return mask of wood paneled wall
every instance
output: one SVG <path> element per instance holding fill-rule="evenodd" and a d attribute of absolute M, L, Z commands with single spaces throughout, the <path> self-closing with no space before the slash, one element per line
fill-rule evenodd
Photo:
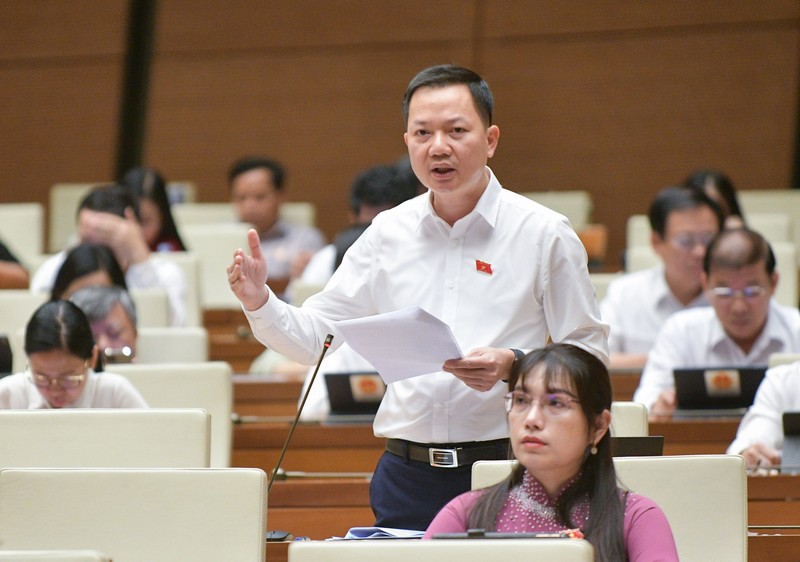
<path fill-rule="evenodd" d="M 595 204 L 594 220 L 609 225 L 611 267 L 623 247 L 626 216 L 645 211 L 656 190 L 677 182 L 696 166 L 713 166 L 728 172 L 740 189 L 788 187 L 791 175 L 800 69 L 800 3 L 790 0 L 716 2 L 709 0 L 660 2 L 587 0 L 583 2 L 456 0 L 337 0 L 257 1 L 163 0 L 159 3 L 147 127 L 146 162 L 160 168 L 168 178 L 194 180 L 204 201 L 227 201 L 226 170 L 231 161 L 244 154 L 263 153 L 286 162 L 290 198 L 316 202 L 319 224 L 329 236 L 346 223 L 346 195 L 353 175 L 366 166 L 397 159 L 405 153 L 400 102 L 406 83 L 421 67 L 449 61 L 476 68 L 489 82 L 496 96 L 496 122 L 502 131 L 499 149 L 491 165 L 503 183 L 514 190 L 583 189 L 591 191 Z M 0 134 L 5 142 L 0 157 L 0 201 L 45 200 L 53 182 L 107 180 L 113 172 L 127 2 L 6 0 L 0 4 Z"/>

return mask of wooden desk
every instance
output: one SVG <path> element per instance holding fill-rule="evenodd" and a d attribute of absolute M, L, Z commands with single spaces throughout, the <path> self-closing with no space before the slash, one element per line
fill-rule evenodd
<path fill-rule="evenodd" d="M 365 478 L 353 479 L 336 478 L 324 479 L 308 478 L 310 479 L 294 479 L 275 482 L 270 492 L 268 502 L 268 528 L 286 530 L 297 536 L 307 536 L 313 539 L 323 539 L 335 536 L 343 536 L 351 526 L 374 526 L 375 519 L 369 504 L 369 480 Z"/>
<path fill-rule="evenodd" d="M 296 414 L 298 400 L 302 390 L 303 380 L 297 378 L 272 375 L 268 377 L 243 374 L 238 374 L 232 376 L 233 386 L 234 412 L 240 416 L 279 416 L 290 417 Z"/>
<path fill-rule="evenodd" d="M 748 476 L 748 525 L 800 525 L 800 475 L 778 475 L 774 476 Z M 800 529 L 773 531 L 788 534 L 800 534 Z M 759 532 L 769 533 L 769 530 L 755 530 Z M 798 559 L 800 559 L 800 550 L 798 550 Z"/>
<path fill-rule="evenodd" d="M 287 471 L 330 472 L 372 472 L 385 446 L 385 440 L 374 436 L 371 425 L 326 425 L 301 423 L 297 426 L 281 466 Z M 270 473 L 275 465 L 290 429 L 291 422 L 243 423 L 234 426 L 233 441 L 232 466 L 243 467 L 258 467 Z"/>
<path fill-rule="evenodd" d="M 641 375 L 641 369 L 618 369 L 616 370 L 610 370 L 610 377 L 612 388 L 612 399 L 615 401 L 632 401 L 635 391 L 638 387 Z"/>
<path fill-rule="evenodd" d="M 664 455 L 715 454 L 724 454 L 727 448 L 734 438 L 740 422 L 739 418 L 716 418 L 712 419 L 665 419 L 657 421 L 651 420 L 649 424 L 649 435 L 664 435 Z"/>
<path fill-rule="evenodd" d="M 203 324 L 208 332 L 209 340 L 209 359 L 229 362 L 234 372 L 247 372 L 254 359 L 265 350 L 264 346 L 253 337 L 249 324 L 241 309 L 205 309 L 203 313 Z"/>

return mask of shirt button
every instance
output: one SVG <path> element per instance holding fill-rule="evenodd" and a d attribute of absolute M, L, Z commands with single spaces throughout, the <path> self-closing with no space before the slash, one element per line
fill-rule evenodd
<path fill-rule="evenodd" d="M 452 244 L 454 247 L 459 245 L 461 241 L 459 238 L 457 238 L 452 240 Z"/>
<path fill-rule="evenodd" d="M 452 281 L 448 281 L 446 285 L 448 289 L 452 289 L 456 286 L 455 285 Z"/>

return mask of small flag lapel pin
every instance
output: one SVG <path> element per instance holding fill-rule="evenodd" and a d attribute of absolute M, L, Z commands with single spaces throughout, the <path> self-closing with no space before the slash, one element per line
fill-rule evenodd
<path fill-rule="evenodd" d="M 491 264 L 480 260 L 476 260 L 476 271 L 492 275 L 493 273 Z"/>

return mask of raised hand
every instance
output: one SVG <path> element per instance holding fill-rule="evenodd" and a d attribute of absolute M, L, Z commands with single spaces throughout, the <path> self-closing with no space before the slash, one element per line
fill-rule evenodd
<path fill-rule="evenodd" d="M 267 301 L 269 297 L 269 292 L 266 286 L 268 271 L 266 260 L 262 252 L 258 233 L 253 229 L 249 229 L 248 234 L 249 256 L 240 247 L 234 252 L 232 264 L 227 268 L 229 287 L 247 310 L 255 310 L 262 307 Z"/>

